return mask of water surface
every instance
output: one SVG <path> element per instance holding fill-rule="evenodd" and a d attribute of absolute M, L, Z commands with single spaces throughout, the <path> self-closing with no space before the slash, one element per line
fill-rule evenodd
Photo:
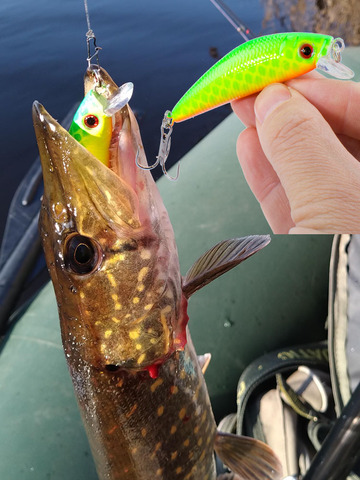
<path fill-rule="evenodd" d="M 170 109 L 193 82 L 216 61 L 209 53 L 210 47 L 217 47 L 220 57 L 242 42 L 242 38 L 220 14 L 209 0 L 184 0 L 178 1 L 150 0 L 104 0 L 100 2 L 88 0 L 92 27 L 102 48 L 100 61 L 118 84 L 131 81 L 136 85 L 131 106 L 140 113 L 140 126 L 149 163 L 153 162 L 158 149 L 160 124 L 165 110 Z M 86 52 L 85 35 L 87 28 L 82 0 L 64 0 L 60 2 L 45 0 L 2 0 L 0 8 L 1 56 L 1 103 L 3 115 L 0 154 L 1 169 L 0 208 L 0 239 L 2 234 L 10 202 L 16 187 L 38 154 L 31 118 L 31 105 L 35 99 L 41 102 L 54 118 L 61 120 L 75 103 L 81 100 L 83 93 L 82 79 L 86 66 Z M 174 133 L 173 145 L 169 163 L 176 161 L 228 114 L 229 106 L 177 126 Z M 263 8 L 259 0 L 227 0 L 228 4 L 254 32 L 260 33 L 263 14 Z"/>

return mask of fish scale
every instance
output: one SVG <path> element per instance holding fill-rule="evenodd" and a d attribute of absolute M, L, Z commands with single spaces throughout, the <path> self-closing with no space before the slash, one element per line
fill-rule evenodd
<path fill-rule="evenodd" d="M 172 480 L 177 478 L 184 480 L 213 479 L 215 474 L 214 460 L 211 454 L 216 430 L 215 421 L 209 408 L 210 403 L 206 387 L 201 374 L 193 346 L 189 341 L 183 352 L 177 352 L 160 368 L 157 379 L 151 379 L 146 371 L 138 376 L 125 373 L 113 374 L 95 369 L 88 365 L 80 366 L 87 375 L 81 382 L 74 384 L 80 406 L 83 413 L 85 425 L 92 424 L 90 441 L 97 446 L 95 450 L 95 460 L 98 465 L 102 465 L 104 470 L 98 470 L 99 477 L 126 480 L 161 479 Z M 112 393 L 106 396 L 102 395 L 102 403 L 97 402 L 94 392 L 102 392 L 107 390 Z M 82 365 L 81 358 L 71 358 L 71 364 Z M 178 377 L 183 371 L 185 378 Z M 143 458 L 149 459 L 144 466 Z"/>

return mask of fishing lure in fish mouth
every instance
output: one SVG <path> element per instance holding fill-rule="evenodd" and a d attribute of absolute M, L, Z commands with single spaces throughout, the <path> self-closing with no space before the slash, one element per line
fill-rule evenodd
<path fill-rule="evenodd" d="M 95 87 L 88 92 L 85 96 L 74 116 L 69 132 L 72 136 L 105 165 L 109 167 L 109 151 L 113 127 L 112 116 L 129 102 L 132 96 L 134 85 L 130 82 L 124 84 L 114 93 L 106 98 L 106 87 L 99 82 Z"/>
<path fill-rule="evenodd" d="M 179 168 L 175 177 L 170 177 L 166 170 L 165 164 L 169 154 L 173 125 L 235 100 L 258 92 L 271 83 L 283 82 L 304 74 L 316 68 L 336 78 L 343 79 L 351 79 L 354 75 L 353 71 L 341 63 L 341 52 L 346 48 L 342 39 L 320 34 L 296 33 L 282 33 L 259 37 L 242 44 L 231 51 L 220 60 L 198 79 L 180 99 L 172 109 L 165 112 L 161 127 L 161 136 L 159 150 L 155 163 L 149 166 L 141 165 L 137 157 L 136 162 L 140 168 L 151 169 L 160 164 L 165 175 L 174 180 L 178 179 Z"/>

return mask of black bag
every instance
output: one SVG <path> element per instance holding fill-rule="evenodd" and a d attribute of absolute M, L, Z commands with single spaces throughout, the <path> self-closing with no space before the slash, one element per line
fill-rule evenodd
<path fill-rule="evenodd" d="M 285 477 L 292 479 L 300 479 L 306 474 L 317 452 L 321 447 L 327 435 L 351 397 L 360 380 L 360 235 L 340 235 L 334 237 L 330 266 L 328 330 L 328 341 L 280 349 L 260 357 L 246 368 L 240 378 L 237 390 L 237 414 L 230 415 L 220 422 L 219 430 L 252 436 L 269 444 L 282 462 Z M 355 467 L 347 480 L 360 480 L 358 475 L 360 470 Z"/>

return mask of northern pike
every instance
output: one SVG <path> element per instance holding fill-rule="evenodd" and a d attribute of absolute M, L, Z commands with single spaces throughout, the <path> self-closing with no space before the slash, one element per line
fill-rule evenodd
<path fill-rule="evenodd" d="M 212 480 L 216 478 L 214 448 L 227 466 L 245 479 L 272 480 L 280 478 L 281 466 L 269 447 L 255 439 L 224 434 L 217 431 L 203 374 L 189 334 L 187 308 L 188 299 L 194 292 L 264 247 L 269 241 L 269 236 L 252 236 L 221 242 L 199 258 L 182 280 L 174 235 L 168 215 L 150 172 L 135 167 L 135 155 L 142 154 L 142 162 L 146 161 L 136 120 L 128 104 L 114 114 L 108 168 L 57 123 L 39 103 L 34 102 L 33 117 L 43 170 L 44 188 L 40 219 L 40 231 L 46 259 L 57 299 L 64 351 L 100 480 Z M 116 91 L 117 86 L 103 69 L 91 67 L 85 77 L 85 94 L 101 84 L 109 96 Z"/>

